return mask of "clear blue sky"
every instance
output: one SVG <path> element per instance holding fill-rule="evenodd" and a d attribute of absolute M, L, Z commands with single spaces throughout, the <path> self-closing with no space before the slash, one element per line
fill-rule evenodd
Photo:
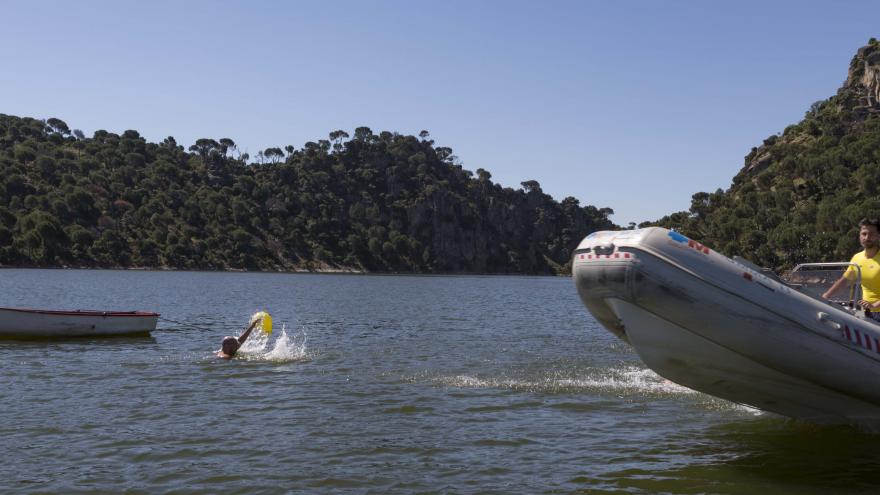
<path fill-rule="evenodd" d="M 812 102 L 832 96 L 844 81 L 851 56 L 872 37 L 880 37 L 880 1 L 819 2 L 605 1 L 289 1 L 32 2 L 0 0 L 2 71 L 0 79 L 0 113 L 41 118 L 57 117 L 89 135 L 99 128 L 119 133 L 133 128 L 153 142 L 171 135 L 187 147 L 200 137 L 230 137 L 252 154 L 271 146 L 302 145 L 339 129 L 351 132 L 358 126 L 407 134 L 428 130 L 437 145 L 451 147 L 466 169 L 487 168 L 502 185 L 518 188 L 521 181 L 535 179 L 557 200 L 572 195 L 585 204 L 614 208 L 613 221 L 625 225 L 688 209 L 692 193 L 727 188 L 752 146 L 801 119 Z"/>

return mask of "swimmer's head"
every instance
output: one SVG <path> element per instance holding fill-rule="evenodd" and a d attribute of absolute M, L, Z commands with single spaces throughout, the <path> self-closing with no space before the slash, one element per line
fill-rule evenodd
<path fill-rule="evenodd" d="M 237 338 L 230 336 L 228 336 L 223 339 L 221 348 L 222 352 L 230 356 L 232 356 L 236 353 L 240 346 L 240 344 Z"/>

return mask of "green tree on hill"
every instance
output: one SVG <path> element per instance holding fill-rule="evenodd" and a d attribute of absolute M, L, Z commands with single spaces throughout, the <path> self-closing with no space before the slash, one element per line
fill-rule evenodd
<path fill-rule="evenodd" d="M 404 272 L 552 273 L 565 270 L 572 249 L 589 231 L 616 228 L 608 219 L 611 209 L 582 206 L 572 197 L 560 203 L 542 192 L 537 181 L 526 181 L 518 191 L 492 183 L 490 172 L 465 170 L 449 148 L 435 147 L 426 130 L 417 137 L 359 127 L 351 135 L 339 129 L 298 149 L 291 146 L 269 148 L 259 153 L 255 163 L 239 152 L 233 139 L 202 138 L 186 149 L 169 136 L 160 143 L 149 143 L 134 129 L 118 134 L 99 129 L 91 138 L 71 131 L 65 122 L 55 118 L 44 121 L 0 114 L 0 263 L 9 266 L 162 266 L 191 269 L 346 269 Z"/>
<path fill-rule="evenodd" d="M 693 195 L 689 211 L 676 213 L 642 225 L 656 224 L 676 229 L 728 255 L 741 255 L 761 265 L 781 270 L 788 269 L 798 263 L 847 260 L 859 249 L 857 236 L 858 222 L 861 217 L 880 217 L 880 104 L 876 98 L 880 87 L 880 46 L 873 41 L 861 48 L 851 62 L 847 80 L 835 96 L 811 105 L 802 121 L 785 129 L 783 133 L 769 137 L 745 157 L 745 166 L 734 178 L 730 188 L 712 193 L 700 192 Z"/>

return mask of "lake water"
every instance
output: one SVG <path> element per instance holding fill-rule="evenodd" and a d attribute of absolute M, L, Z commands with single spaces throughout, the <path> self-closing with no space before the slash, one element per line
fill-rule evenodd
<path fill-rule="evenodd" d="M 0 455 L 0 492 L 410 493 L 768 493 L 779 494 L 876 493 L 880 468 L 880 438 L 842 427 L 819 427 L 766 414 L 681 388 L 645 369 L 634 352 L 596 324 L 580 303 L 571 279 L 546 277 L 444 277 L 49 270 L 1 270 L 0 285 L 4 306 L 74 309 L 153 310 L 180 324 L 162 320 L 151 338 L 78 339 L 59 341 L 0 341 Z M 224 335 L 238 334 L 255 311 L 270 311 L 276 328 L 271 338 L 250 340 L 239 358 L 227 362 L 212 356 Z"/>

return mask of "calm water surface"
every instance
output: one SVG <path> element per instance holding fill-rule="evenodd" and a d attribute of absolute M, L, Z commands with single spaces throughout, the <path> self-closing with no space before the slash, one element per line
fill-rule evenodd
<path fill-rule="evenodd" d="M 178 324 L 162 320 L 151 338 L 82 339 L 36 342 L 0 341 L 0 368 L 5 384 L 0 390 L 0 492 L 411 493 L 770 493 L 777 494 L 876 493 L 880 462 L 880 438 L 846 428 L 817 427 L 761 413 L 678 387 L 647 371 L 629 348 L 599 327 L 578 301 L 571 279 L 534 277 L 434 277 L 48 270 L 2 270 L 0 280 L 4 306 L 86 309 L 154 310 Z M 223 335 L 237 334 L 257 310 L 269 310 L 276 325 L 272 337 L 248 342 L 240 357 L 228 362 L 212 357 Z"/>

